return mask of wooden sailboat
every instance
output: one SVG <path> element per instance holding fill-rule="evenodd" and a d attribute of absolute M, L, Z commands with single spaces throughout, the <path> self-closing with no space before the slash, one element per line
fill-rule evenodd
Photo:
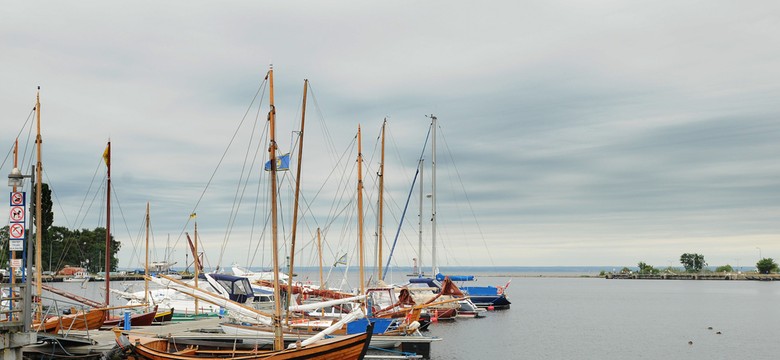
<path fill-rule="evenodd" d="M 272 240 L 274 275 L 274 312 L 269 322 L 273 326 L 274 344 L 272 351 L 252 349 L 240 349 L 237 343 L 230 343 L 220 346 L 203 342 L 192 342 L 188 345 L 179 345 L 181 340 L 145 338 L 131 335 L 118 337 L 117 342 L 124 348 L 131 349 L 138 358 L 151 360 L 184 359 L 242 359 L 246 360 L 263 359 L 273 360 L 282 359 L 309 359 L 318 360 L 333 359 L 360 360 L 365 356 L 372 333 L 370 325 L 367 331 L 356 335 L 322 340 L 324 334 L 304 341 L 284 350 L 284 336 L 282 330 L 279 274 L 277 214 L 277 191 L 276 175 L 277 167 L 276 156 L 274 88 L 273 83 L 273 68 L 270 68 L 266 78 L 269 83 L 270 109 L 268 117 L 269 121 L 269 150 L 272 230 Z M 266 316 L 262 313 L 226 299 L 219 299 L 221 303 L 240 311 L 246 311 L 260 319 Z M 182 290 L 189 289 L 194 297 L 199 289 L 179 284 Z M 204 300 L 209 298 L 208 294 L 201 294 Z M 169 281 L 177 281 L 165 278 Z"/>

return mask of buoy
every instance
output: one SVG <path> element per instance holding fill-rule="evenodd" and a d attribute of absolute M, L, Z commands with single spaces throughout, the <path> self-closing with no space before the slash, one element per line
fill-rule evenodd
<path fill-rule="evenodd" d="M 709 328 L 708 326 L 708 330 L 712 330 L 714 328 L 710 326 Z"/>
<path fill-rule="evenodd" d="M 495 309 L 494 306 L 491 305 L 487 307 L 488 312 L 489 311 L 493 311 Z"/>
<path fill-rule="evenodd" d="M 717 332 L 715 333 L 717 334 L 723 334 L 719 331 Z"/>

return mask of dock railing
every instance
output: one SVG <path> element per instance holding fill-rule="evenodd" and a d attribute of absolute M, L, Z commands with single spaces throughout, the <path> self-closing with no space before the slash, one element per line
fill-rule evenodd
<path fill-rule="evenodd" d="M 24 313 L 23 298 L 24 290 L 26 284 L 20 284 L 0 283 L 0 329 L 3 333 L 7 331 L 20 332 L 25 331 Z"/>

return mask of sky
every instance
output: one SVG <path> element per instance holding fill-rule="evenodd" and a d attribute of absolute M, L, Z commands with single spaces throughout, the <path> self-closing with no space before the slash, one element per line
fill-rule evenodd
<path fill-rule="evenodd" d="M 430 147 L 422 152 L 432 113 L 437 117 L 437 259 L 439 266 L 632 266 L 642 261 L 657 267 L 678 266 L 681 253 L 701 253 L 710 265 L 753 266 L 760 257 L 780 258 L 780 166 L 776 156 L 780 151 L 780 46 L 780 5 L 765 0 L 747 6 L 729 1 L 430 1 L 214 2 L 188 1 L 114 3 L 44 1 L 7 3 L 0 17 L 0 113 L 2 117 L 3 173 L 10 173 L 12 144 L 17 135 L 29 169 L 31 111 L 40 85 L 44 176 L 55 193 L 55 225 L 77 228 L 104 226 L 101 156 L 109 138 L 112 144 L 112 233 L 121 243 L 120 268 L 140 267 L 145 206 L 150 202 L 153 234 L 152 259 L 162 260 L 167 244 L 179 266 L 185 263 L 185 231 L 193 234 L 195 221 L 210 264 L 268 267 L 270 236 L 267 229 L 267 187 L 242 186 L 239 179 L 249 179 L 267 154 L 268 70 L 273 63 L 279 153 L 293 152 L 301 115 L 303 79 L 310 81 L 301 181 L 302 210 L 298 266 L 316 266 L 315 227 L 328 227 L 323 261 L 330 265 L 344 252 L 356 265 L 356 132 L 359 124 L 363 134 L 366 242 L 374 241 L 377 196 L 378 138 L 383 120 L 387 120 L 385 186 L 384 255 L 392 243 L 421 153 L 425 159 L 424 192 L 431 195 Z M 391 265 L 411 267 L 414 256 L 431 266 L 431 199 L 423 203 L 423 254 L 417 256 L 419 195 L 415 187 Z M 281 175 L 280 239 L 290 242 L 292 171 Z"/>

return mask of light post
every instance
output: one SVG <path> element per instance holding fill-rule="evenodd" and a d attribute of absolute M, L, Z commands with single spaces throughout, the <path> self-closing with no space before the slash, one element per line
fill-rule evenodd
<path fill-rule="evenodd" d="M 761 249 L 760 247 L 756 247 L 757 250 L 758 248 L 759 254 L 759 262 L 762 258 L 763 260 Z"/>
<path fill-rule="evenodd" d="M 23 295 L 23 319 L 24 329 L 27 331 L 31 331 L 32 320 L 31 311 L 31 300 L 32 296 L 31 291 L 32 283 L 30 275 L 31 271 L 32 257 L 33 249 L 31 239 L 25 237 L 26 245 L 24 252 L 27 252 L 22 256 L 25 260 L 25 264 L 23 268 L 23 280 L 25 284 Z M 15 167 L 8 176 L 8 185 L 11 187 L 21 187 L 25 178 L 31 178 L 31 184 L 35 184 L 35 167 L 34 164 L 31 168 L 31 175 L 23 175 L 19 169 Z M 31 231 L 27 231 L 27 234 L 31 234 Z M 31 216 L 28 211 L 28 217 L 32 217 Z M 40 231 L 40 229 L 35 230 Z"/>

